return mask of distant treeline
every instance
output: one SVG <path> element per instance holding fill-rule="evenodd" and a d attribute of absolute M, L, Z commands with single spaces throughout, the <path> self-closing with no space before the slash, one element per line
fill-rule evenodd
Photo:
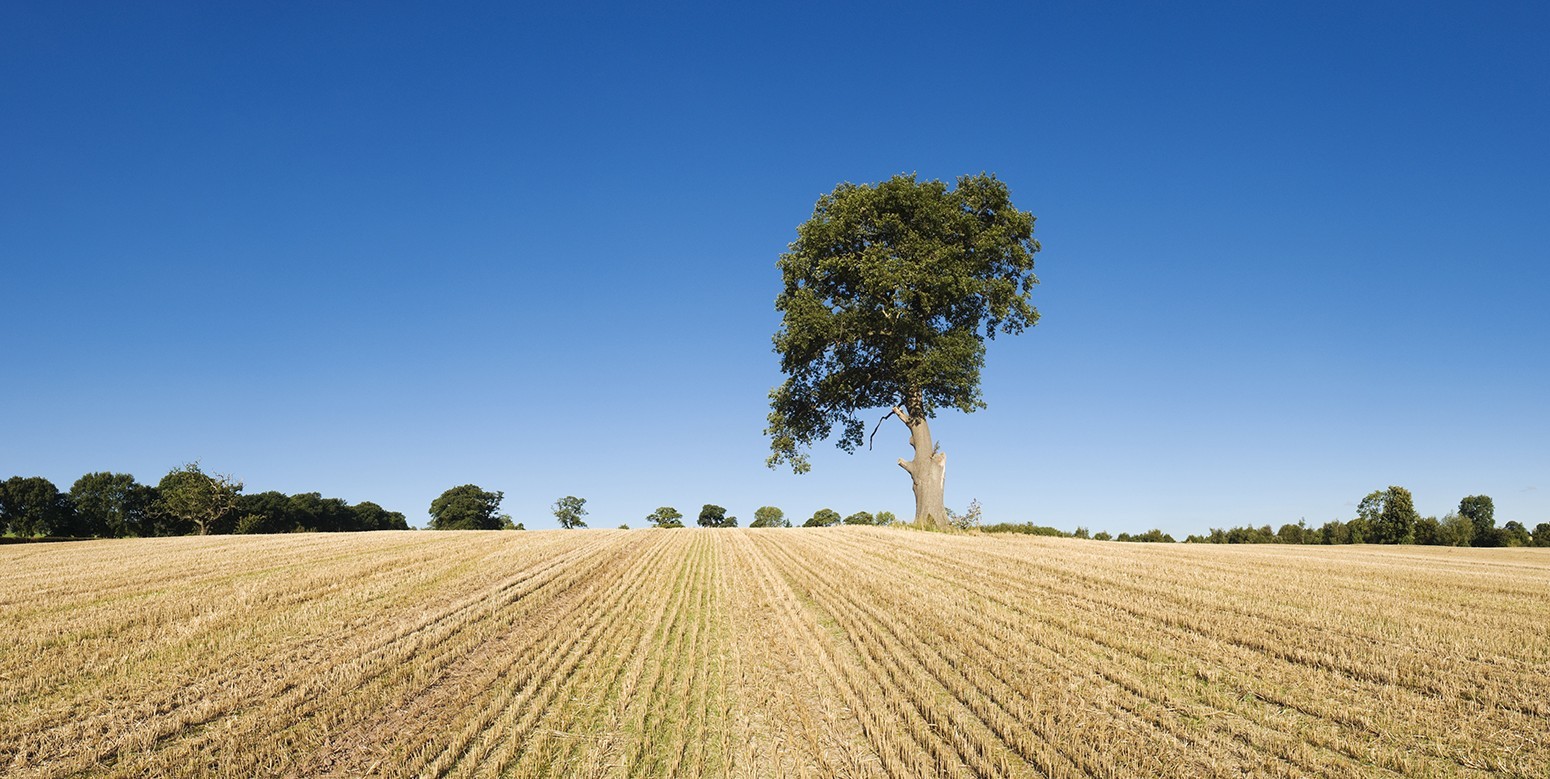
<path fill-rule="evenodd" d="M 1155 542 L 1176 543 L 1176 538 L 1158 529 L 1153 529 L 1140 534 L 1120 533 L 1117 537 L 1103 531 L 1095 534 L 1081 526 L 1072 531 L 1064 531 L 1054 527 L 1035 525 L 1031 523 L 1004 523 L 980 525 L 979 529 L 983 532 L 992 533 L 1008 533 L 1057 537 L 1102 540 L 1113 540 L 1123 542 Z"/>
<path fill-rule="evenodd" d="M 0 534 L 19 537 L 140 537 L 206 534 L 367 531 L 410 529 L 404 515 L 368 501 L 355 504 L 313 493 L 290 495 L 275 491 L 242 495 L 243 484 L 225 475 L 204 473 L 196 462 L 173 470 L 153 486 L 138 483 L 132 475 L 104 472 L 85 474 L 64 493 L 44 477 L 12 477 L 0 483 Z"/>
<path fill-rule="evenodd" d="M 1497 527 L 1492 498 L 1481 494 L 1461 499 L 1458 509 L 1442 518 L 1420 516 L 1414 508 L 1412 494 L 1403 487 L 1394 486 L 1369 494 L 1358 506 L 1357 517 L 1346 521 L 1332 520 L 1315 529 L 1302 521 L 1273 529 L 1270 525 L 1210 529 L 1206 535 L 1189 535 L 1185 543 L 1257 544 L 1264 543 L 1325 545 L 1362 544 L 1403 544 L 1488 547 L 1550 547 L 1550 523 L 1540 523 L 1531 531 L 1521 522 L 1511 521 Z M 1085 527 L 1069 532 L 1048 526 L 1004 523 L 979 526 L 983 532 L 1020 534 L 1133 542 L 1176 542 L 1172 536 L 1156 529 L 1139 534 L 1120 533 L 1117 537 L 1103 531 L 1092 535 Z"/>

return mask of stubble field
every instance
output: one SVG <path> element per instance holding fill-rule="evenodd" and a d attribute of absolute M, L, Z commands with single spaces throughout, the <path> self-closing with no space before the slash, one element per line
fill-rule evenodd
<path fill-rule="evenodd" d="M 1180 546 L 845 529 L 392 533 L 152 539 L 0 547 L 0 774 L 8 776 L 549 776 L 564 777 L 880 776 L 1177 777 L 1550 776 L 1550 555 L 1541 550 Z"/>

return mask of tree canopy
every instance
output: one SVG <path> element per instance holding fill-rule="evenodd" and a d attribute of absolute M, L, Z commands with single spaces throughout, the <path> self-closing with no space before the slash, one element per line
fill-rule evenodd
<path fill-rule="evenodd" d="M 502 529 L 503 523 L 498 509 L 505 493 L 486 491 L 471 483 L 446 490 L 432 502 L 429 511 L 431 517 L 430 528 L 440 530 L 491 530 Z"/>
<path fill-rule="evenodd" d="M 175 526 L 190 528 L 200 536 L 218 529 L 216 524 L 228 519 L 236 519 L 232 515 L 243 487 L 243 483 L 225 474 L 205 474 L 197 461 L 169 471 L 158 484 L 155 512 Z"/>
<path fill-rule="evenodd" d="M 142 536 L 152 534 L 150 513 L 155 500 L 155 490 L 137 483 L 133 475 L 107 472 L 83 474 L 71 487 L 69 495 L 77 513 L 79 532 L 83 535 L 124 536 Z"/>
<path fill-rule="evenodd" d="M 683 528 L 682 513 L 673 507 L 664 506 L 658 508 L 646 517 L 646 521 L 658 528 Z"/>
<path fill-rule="evenodd" d="M 754 519 L 748 527 L 755 528 L 782 527 L 790 527 L 790 522 L 785 517 L 783 510 L 773 506 L 762 506 L 755 510 Z"/>
<path fill-rule="evenodd" d="M 1461 499 L 1457 513 L 1471 521 L 1474 527 L 1474 546 L 1496 546 L 1499 539 L 1494 516 L 1494 500 L 1488 495 L 1471 495 Z"/>
<path fill-rule="evenodd" d="M 0 532 L 7 531 L 19 536 L 43 536 L 55 534 L 68 534 L 73 513 L 67 496 L 63 495 L 51 481 L 42 477 L 26 477 L 14 476 L 0 483 Z"/>
<path fill-rule="evenodd" d="M 778 260 L 784 286 L 775 304 L 784 319 L 773 340 L 786 380 L 772 391 L 767 433 L 771 443 L 770 468 L 788 464 L 797 474 L 809 470 L 808 449 L 838 428 L 837 446 L 850 453 L 863 443 L 866 423 L 858 415 L 867 409 L 888 409 L 910 428 L 915 460 L 900 462 L 916 484 L 917 524 L 945 528 L 941 489 L 945 458 L 931 441 L 927 420 L 946 407 L 969 413 L 985 406 L 979 386 L 987 338 L 1021 332 L 1040 316 L 1029 300 L 1034 285 L 1034 216 L 1013 207 L 1007 187 L 992 175 L 960 176 L 954 189 L 939 181 L 918 181 L 914 175 L 899 175 L 876 185 L 841 184 L 818 200 L 811 218 L 798 228 L 798 238 Z"/>
<path fill-rule="evenodd" d="M 1372 492 L 1362 500 L 1358 507 L 1358 516 L 1367 523 L 1367 542 L 1385 544 L 1407 544 L 1413 541 L 1414 528 L 1420 517 L 1414 507 L 1412 494 L 1405 487 L 1391 486 L 1385 490 Z"/>
<path fill-rule="evenodd" d="M 725 508 L 714 504 L 704 504 L 697 520 L 700 526 L 712 528 L 728 528 L 737 526 L 738 522 L 737 517 L 727 517 Z"/>
<path fill-rule="evenodd" d="M 828 508 L 818 509 L 808 520 L 804 522 L 803 527 L 827 527 L 840 524 L 841 520 L 841 516 L 838 512 Z"/>
<path fill-rule="evenodd" d="M 585 508 L 586 499 L 573 496 L 566 496 L 557 500 L 552 507 L 552 511 L 558 522 L 563 529 L 586 528 L 586 523 L 583 518 L 588 512 Z"/>

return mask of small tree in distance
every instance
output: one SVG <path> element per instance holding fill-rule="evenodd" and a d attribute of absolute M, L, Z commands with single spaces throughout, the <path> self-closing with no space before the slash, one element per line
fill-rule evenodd
<path fill-rule="evenodd" d="M 698 518 L 698 524 L 703 527 L 716 528 L 728 528 L 737 526 L 737 517 L 726 517 L 726 509 L 720 506 L 712 504 L 704 504 Z"/>
<path fill-rule="evenodd" d="M 70 489 L 69 496 L 76 509 L 81 527 L 89 534 L 116 536 L 145 535 L 149 526 L 148 515 L 154 501 L 154 493 L 149 487 L 137 483 L 132 475 L 107 472 L 88 473 L 79 478 Z"/>
<path fill-rule="evenodd" d="M 1446 545 L 1465 547 L 1471 546 L 1475 530 L 1474 524 L 1468 518 L 1456 513 L 1450 513 L 1441 520 L 1441 525 L 1439 543 Z"/>
<path fill-rule="evenodd" d="M 0 483 L 0 532 L 8 531 L 23 537 L 68 533 L 67 526 L 70 522 L 72 511 L 67 497 L 48 479 L 41 477 L 26 477 L 14 476 Z"/>
<path fill-rule="evenodd" d="M 1532 536 L 1526 527 L 1521 523 L 1515 520 L 1506 522 L 1498 532 L 1501 546 L 1516 547 L 1526 547 L 1532 545 Z"/>
<path fill-rule="evenodd" d="M 681 520 L 683 515 L 676 508 L 664 506 L 657 509 L 644 519 L 655 527 L 664 529 L 683 528 L 684 526 Z"/>
<path fill-rule="evenodd" d="M 585 508 L 586 499 L 573 496 L 566 496 L 556 501 L 552 507 L 553 514 L 563 529 L 585 528 L 586 524 L 583 518 L 588 512 Z"/>
<path fill-rule="evenodd" d="M 877 523 L 871 512 L 861 511 L 848 516 L 843 519 L 843 524 L 848 525 L 873 525 Z"/>
<path fill-rule="evenodd" d="M 1414 528 L 1420 518 L 1414 507 L 1413 498 L 1409 490 L 1396 486 L 1391 486 L 1386 490 L 1373 492 L 1364 498 L 1358 506 L 1358 516 L 1366 523 L 1368 530 L 1367 542 L 1383 544 L 1408 544 L 1414 540 Z"/>
<path fill-rule="evenodd" d="M 475 485 L 467 484 L 447 490 L 432 502 L 429 511 L 431 517 L 430 528 L 437 530 L 500 530 L 503 524 L 499 509 L 504 492 L 488 492 Z"/>
<path fill-rule="evenodd" d="M 156 512 L 192 528 L 200 535 L 207 534 L 234 509 L 244 484 L 228 475 L 203 473 L 197 461 L 169 472 L 158 484 Z"/>
<path fill-rule="evenodd" d="M 949 522 L 952 527 L 959 530 L 969 530 L 979 527 L 982 517 L 982 508 L 980 502 L 976 499 L 972 499 L 965 513 L 960 515 L 950 510 L 947 511 Z"/>
<path fill-rule="evenodd" d="M 749 527 L 754 528 L 781 527 L 790 527 L 790 522 L 785 519 L 784 512 L 776 506 L 764 506 L 757 509 L 754 514 L 754 519 Z"/>
<path fill-rule="evenodd" d="M 1500 545 L 1494 515 L 1494 502 L 1490 496 L 1476 495 L 1461 499 L 1457 513 L 1470 520 L 1474 527 L 1472 542 L 1473 546 L 1486 547 Z"/>
<path fill-rule="evenodd" d="M 823 508 L 814 513 L 812 517 L 803 524 L 803 527 L 827 527 L 840 524 L 841 520 L 839 513 L 831 509 Z"/>

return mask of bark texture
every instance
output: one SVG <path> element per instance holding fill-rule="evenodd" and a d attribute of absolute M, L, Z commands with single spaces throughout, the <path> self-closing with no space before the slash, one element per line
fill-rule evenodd
<path fill-rule="evenodd" d="M 923 404 L 916 398 L 908 410 L 895 407 L 894 412 L 910 429 L 910 442 L 914 450 L 914 460 L 898 459 L 898 465 L 911 475 L 916 503 L 915 525 L 930 530 L 949 530 L 944 500 L 945 468 L 945 454 L 935 450 Z"/>

